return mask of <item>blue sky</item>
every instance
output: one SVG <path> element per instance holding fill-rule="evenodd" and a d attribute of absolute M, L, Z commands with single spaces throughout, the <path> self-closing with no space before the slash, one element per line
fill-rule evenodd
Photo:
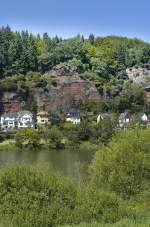
<path fill-rule="evenodd" d="M 43 33 L 46 31 L 52 36 L 56 35 L 63 37 L 71 37 L 76 35 L 80 33 L 87 36 L 91 33 L 102 36 L 111 35 L 115 35 L 132 37 L 136 37 L 144 40 L 150 42 L 150 0 L 0 0 L 0 6 L 1 10 L 0 17 L 0 26 L 9 24 L 13 30 L 23 30 L 27 29 L 35 34 L 38 33 Z"/>

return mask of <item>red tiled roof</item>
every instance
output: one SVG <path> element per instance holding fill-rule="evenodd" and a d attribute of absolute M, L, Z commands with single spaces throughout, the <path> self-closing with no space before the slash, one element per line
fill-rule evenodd
<path fill-rule="evenodd" d="M 48 116 L 48 113 L 44 111 L 41 111 L 37 113 L 37 116 L 43 116 L 41 117 L 45 116 Z"/>

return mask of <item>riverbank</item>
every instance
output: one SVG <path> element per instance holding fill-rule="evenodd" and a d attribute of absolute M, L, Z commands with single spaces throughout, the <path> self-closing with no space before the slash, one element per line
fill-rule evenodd
<path fill-rule="evenodd" d="M 11 140 L 6 140 L 0 143 L 0 152 L 10 152 L 17 151 L 17 148 L 14 140 L 10 139 Z"/>

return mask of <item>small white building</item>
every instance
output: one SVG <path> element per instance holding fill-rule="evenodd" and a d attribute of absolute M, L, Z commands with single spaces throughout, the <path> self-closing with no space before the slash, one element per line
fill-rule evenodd
<path fill-rule="evenodd" d="M 1 120 L 0 122 L 1 126 L 1 130 L 5 131 L 10 130 L 16 129 L 14 128 L 17 127 L 17 113 L 5 113 L 1 116 Z"/>
<path fill-rule="evenodd" d="M 33 118 L 33 114 L 29 111 L 20 111 L 19 113 L 18 111 L 17 122 L 18 128 L 32 128 L 34 127 Z"/>
<path fill-rule="evenodd" d="M 97 118 L 97 123 L 98 123 L 102 120 L 109 119 L 110 117 L 111 116 L 107 113 L 100 113 Z"/>
<path fill-rule="evenodd" d="M 148 116 L 144 113 L 141 112 L 140 114 L 139 112 L 137 116 L 138 120 L 146 122 L 148 122 Z"/>
<path fill-rule="evenodd" d="M 79 124 L 81 121 L 80 116 L 80 112 L 74 108 L 70 109 L 71 110 L 67 113 L 66 120 L 68 122 L 70 122 L 74 124 Z"/>
<path fill-rule="evenodd" d="M 131 114 L 127 112 L 123 112 L 125 113 L 121 113 L 119 117 L 119 126 L 122 127 L 126 126 L 128 123 L 129 125 L 129 123 L 131 119 Z"/>
<path fill-rule="evenodd" d="M 49 120 L 48 115 L 48 113 L 44 111 L 40 111 L 42 112 L 38 112 L 37 115 L 37 125 L 44 125 L 48 124 Z"/>

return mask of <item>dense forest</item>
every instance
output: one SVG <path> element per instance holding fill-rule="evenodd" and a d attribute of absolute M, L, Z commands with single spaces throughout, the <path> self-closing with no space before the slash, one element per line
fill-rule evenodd
<path fill-rule="evenodd" d="M 94 77 L 100 77 L 102 81 L 110 79 L 113 75 L 119 78 L 124 78 L 124 68 L 139 65 L 145 67 L 149 67 L 150 49 L 150 45 L 138 39 L 131 39 L 120 37 L 97 37 L 96 39 L 92 33 L 88 39 L 78 35 L 77 37 L 65 40 L 57 37 L 51 38 L 45 32 L 42 37 L 38 35 L 29 34 L 28 31 L 16 32 L 11 31 L 10 26 L 0 28 L 0 72 L 1 78 L 17 74 L 25 74 L 30 71 L 37 71 L 43 73 L 62 63 L 68 65 L 76 65 L 84 71 L 92 72 Z"/>

